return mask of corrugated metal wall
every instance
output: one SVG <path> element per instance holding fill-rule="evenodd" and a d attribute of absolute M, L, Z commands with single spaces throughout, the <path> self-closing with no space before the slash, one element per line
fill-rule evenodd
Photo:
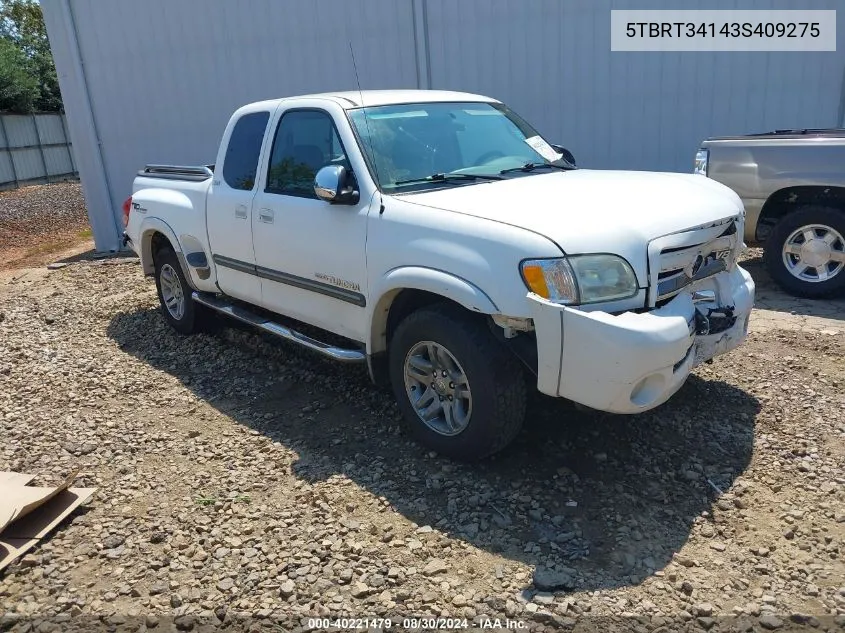
<path fill-rule="evenodd" d="M 501 98 L 535 125 L 549 140 L 569 147 L 581 165 L 602 168 L 690 171 L 697 144 L 705 137 L 796 127 L 828 127 L 842 124 L 845 53 L 671 52 L 610 52 L 610 9 L 839 9 L 837 31 L 845 34 L 845 4 L 840 0 L 670 0 L 533 0 L 526 2 L 503 0 L 427 0 L 432 87 L 474 91 Z"/>
<path fill-rule="evenodd" d="M 99 248 L 114 248 L 117 232 L 114 223 L 135 171 L 146 163 L 201 163 L 214 160 L 217 145 L 228 116 L 237 106 L 254 100 L 315 91 L 354 89 L 356 84 L 348 51 L 353 42 L 362 88 L 430 87 L 480 92 L 505 100 L 553 141 L 571 148 L 581 165 L 591 167 L 689 171 L 698 143 L 703 137 L 787 127 L 835 126 L 842 123 L 844 53 L 614 53 L 610 51 L 610 9 L 678 9 L 677 0 L 311 0 L 307 2 L 248 0 L 209 3 L 196 0 L 134 2 L 130 0 L 42 0 L 53 45 L 66 102 L 72 136 L 91 130 L 89 143 L 75 143 L 78 152 L 101 152 L 105 174 L 93 174 L 111 196 L 111 230 L 94 230 Z M 687 0 L 682 8 L 839 9 L 842 0 Z M 69 58 L 77 54 L 85 71 L 75 72 Z M 80 157 L 83 185 L 92 169 Z"/>
<path fill-rule="evenodd" d="M 64 115 L 56 113 L 41 113 L 32 115 L 0 114 L 0 189 L 13 188 L 21 185 L 48 182 L 76 175 L 69 139 L 66 134 Z"/>

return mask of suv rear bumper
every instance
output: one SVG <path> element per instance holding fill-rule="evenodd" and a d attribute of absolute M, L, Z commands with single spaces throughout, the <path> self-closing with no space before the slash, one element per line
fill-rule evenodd
<path fill-rule="evenodd" d="M 754 300 L 755 285 L 749 274 L 738 265 L 731 270 L 717 275 L 676 296 L 663 307 L 644 313 L 627 312 L 617 316 L 604 312 L 586 312 L 550 302 L 532 293 L 528 295 L 537 338 L 538 358 L 538 390 L 549 395 L 563 397 L 592 408 L 617 413 L 637 413 L 656 407 L 670 398 L 683 384 L 694 366 L 737 347 L 746 337 L 750 313 Z M 733 323 L 714 334 L 700 334 L 707 309 L 733 307 Z M 693 292 L 708 292 L 713 299 L 705 302 L 694 301 Z"/>

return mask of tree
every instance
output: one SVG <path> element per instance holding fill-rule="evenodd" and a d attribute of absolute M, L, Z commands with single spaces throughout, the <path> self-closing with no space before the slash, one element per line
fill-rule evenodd
<path fill-rule="evenodd" d="M 39 85 L 36 79 L 27 69 L 28 61 L 24 53 L 8 40 L 0 37 L 0 111 L 7 110 L 15 112 L 31 112 L 40 95 Z"/>
<path fill-rule="evenodd" d="M 63 109 L 57 77 L 41 8 L 39 4 L 33 0 L 0 0 L 0 38 L 14 45 L 23 55 L 23 68 L 35 82 L 37 87 L 37 96 L 29 108 L 45 111 L 57 111 Z"/>

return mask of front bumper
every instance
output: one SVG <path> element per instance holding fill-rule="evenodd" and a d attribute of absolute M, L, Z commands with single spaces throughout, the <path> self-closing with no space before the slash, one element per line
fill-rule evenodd
<path fill-rule="evenodd" d="M 660 308 L 644 313 L 627 312 L 617 316 L 602 312 L 586 312 L 550 302 L 532 293 L 528 295 L 537 338 L 538 356 L 538 390 L 549 395 L 563 397 L 592 408 L 617 413 L 637 413 L 656 407 L 670 398 L 683 384 L 694 366 L 737 347 L 746 337 L 755 289 L 754 282 L 744 269 L 736 265 L 732 270 L 717 275 L 692 286 Z M 723 321 L 724 329 L 714 334 L 701 334 L 702 314 L 731 306 L 734 322 Z"/>

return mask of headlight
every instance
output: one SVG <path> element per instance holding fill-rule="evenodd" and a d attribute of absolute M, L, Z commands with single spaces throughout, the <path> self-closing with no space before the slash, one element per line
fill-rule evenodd
<path fill-rule="evenodd" d="M 629 264 L 623 258 L 608 254 L 571 256 L 567 258 L 528 260 L 524 261 L 521 266 L 522 276 L 529 290 L 551 301 L 564 304 L 582 304 L 616 300 L 637 295 L 638 287 L 635 275 Z"/>
<path fill-rule="evenodd" d="M 696 174 L 706 176 L 708 175 L 709 151 L 708 149 L 699 149 L 696 154 L 693 173 Z"/>
<path fill-rule="evenodd" d="M 568 258 L 574 271 L 580 294 L 580 303 L 590 303 L 627 298 L 636 295 L 638 291 L 638 287 L 635 275 L 631 267 L 626 260 L 615 255 L 605 254 L 575 256 Z"/>

